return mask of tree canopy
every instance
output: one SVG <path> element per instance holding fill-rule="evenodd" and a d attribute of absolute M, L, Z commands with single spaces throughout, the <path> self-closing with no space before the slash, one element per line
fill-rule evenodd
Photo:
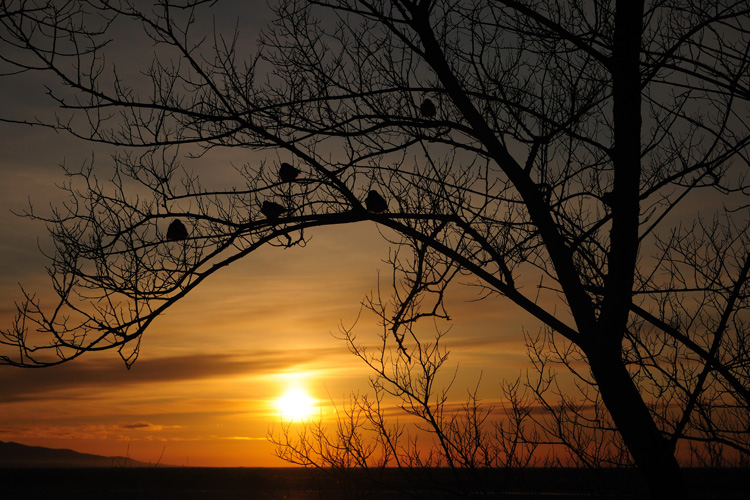
<path fill-rule="evenodd" d="M 99 180 L 92 165 L 68 171 L 69 202 L 46 217 L 56 248 L 49 267 L 60 305 L 46 312 L 29 293 L 13 326 L 2 331 L 1 343 L 15 349 L 0 362 L 28 366 L 59 363 L 94 350 L 119 349 L 127 364 L 134 362 L 140 339 L 154 319 L 217 271 L 269 244 L 284 247 L 304 244 L 314 227 L 372 221 L 394 233 L 394 289 L 389 302 L 372 303 L 407 362 L 417 320 L 445 316 L 445 288 L 459 276 L 470 277 L 488 295 L 502 296 L 545 326 L 533 350 L 539 361 L 561 361 L 579 376 L 592 401 L 601 402 L 654 492 L 672 492 L 678 482 L 676 443 L 713 442 L 746 456 L 750 450 L 750 363 L 748 347 L 748 158 L 750 139 L 750 6 L 744 1 L 454 0 L 281 0 L 274 3 L 275 21 L 265 29 L 252 54 L 240 41 L 241 30 L 222 32 L 199 21 L 212 10 L 231 6 L 204 1 L 106 1 L 26 2 L 7 0 L 2 3 L 3 44 L 12 48 L 3 59 L 15 71 L 53 71 L 60 84 L 49 91 L 61 109 L 56 120 L 43 123 L 85 139 L 120 146 L 109 182 Z M 237 169 L 237 182 L 223 190 L 204 189 L 199 176 L 181 171 L 180 156 L 228 146 L 280 153 L 287 165 L 271 160 Z M 154 54 L 141 79 L 130 81 L 106 55 L 118 41 L 112 34 L 128 26 L 150 40 Z M 539 276 L 538 288 L 518 286 L 518 276 Z"/>

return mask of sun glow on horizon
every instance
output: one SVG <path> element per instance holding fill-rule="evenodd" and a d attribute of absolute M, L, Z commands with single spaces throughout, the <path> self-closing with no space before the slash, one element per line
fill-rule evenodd
<path fill-rule="evenodd" d="M 276 405 L 281 415 L 282 419 L 287 421 L 298 420 L 298 421 L 310 419 L 318 410 L 317 405 L 318 401 L 309 394 L 304 388 L 298 387 L 291 387 L 280 397 L 276 401 Z"/>

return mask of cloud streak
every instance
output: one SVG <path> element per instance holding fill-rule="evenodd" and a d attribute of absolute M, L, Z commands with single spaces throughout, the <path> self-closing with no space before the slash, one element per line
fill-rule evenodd
<path fill-rule="evenodd" d="M 4 389 L 0 395 L 0 403 L 34 400 L 43 397 L 51 397 L 70 389 L 84 390 L 105 387 L 122 387 L 201 379 L 242 377 L 273 373 L 311 364 L 319 364 L 339 355 L 345 355 L 345 350 L 334 348 L 321 348 L 317 349 L 248 352 L 243 354 L 194 354 L 138 360 L 129 371 L 120 363 L 113 362 L 112 358 L 93 360 L 80 359 L 73 363 L 44 369 L 22 369 L 10 367 L 0 367 L 0 386 Z"/>

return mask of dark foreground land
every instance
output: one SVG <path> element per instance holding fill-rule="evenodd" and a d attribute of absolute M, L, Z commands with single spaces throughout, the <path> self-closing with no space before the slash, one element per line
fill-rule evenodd
<path fill-rule="evenodd" d="M 464 471 L 457 474 L 445 469 L 379 470 L 375 471 L 351 470 L 344 471 L 279 468 L 12 468 L 0 469 L 1 497 L 11 499 L 174 499 L 187 500 L 200 499 L 223 500 L 249 499 L 270 500 L 326 500 L 373 499 L 381 500 L 474 498 L 483 499 L 559 499 L 564 500 L 606 498 L 614 500 L 643 498 L 644 489 L 636 471 L 627 469 L 588 470 L 582 469 L 539 469 Z M 686 469 L 684 475 L 696 499 L 750 499 L 750 469 Z"/>

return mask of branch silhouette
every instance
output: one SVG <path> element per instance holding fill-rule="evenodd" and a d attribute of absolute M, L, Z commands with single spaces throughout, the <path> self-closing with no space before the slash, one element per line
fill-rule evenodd
<path fill-rule="evenodd" d="M 146 10 L 129 1 L 4 2 L 1 9 L 3 58 L 12 72 L 40 71 L 54 80 L 48 91 L 59 112 L 53 118 L 2 119 L 54 128 L 84 140 L 120 147 L 102 182 L 93 163 L 66 170 L 68 202 L 44 216 L 30 206 L 27 216 L 47 223 L 55 246 L 48 269 L 59 302 L 49 310 L 26 290 L 14 323 L 0 334 L 2 364 L 48 367 L 93 351 L 116 348 L 128 367 L 137 359 L 141 339 L 152 321 L 214 273 L 265 246 L 304 246 L 316 227 L 370 222 L 383 229 L 393 248 L 394 291 L 386 305 L 377 300 L 369 302 L 409 363 L 413 346 L 423 345 L 412 327 L 426 318 L 448 318 L 444 292 L 460 276 L 468 276 L 484 295 L 505 297 L 543 331 L 542 337 L 526 340 L 538 377 L 525 383 L 555 419 L 546 427 L 589 463 L 588 449 L 621 442 L 655 497 L 688 495 L 678 467 L 679 449 L 706 443 L 747 456 L 750 389 L 748 338 L 748 181 L 750 70 L 747 2 L 599 2 L 448 1 L 280 0 L 273 4 L 275 19 L 262 33 L 255 52 L 249 54 L 239 32 L 201 24 L 215 2 L 158 2 Z M 286 158 L 240 166 L 232 186 L 204 189 L 200 175 L 186 172 L 179 161 L 224 148 L 245 148 Z M 125 77 L 110 60 L 115 25 L 129 27 L 154 47 L 153 59 L 142 71 L 146 82 Z M 548 370 L 561 365 L 579 385 L 576 401 Z M 589 428 L 620 437 L 588 441 L 581 430 Z M 585 408 L 594 408 L 596 424 L 586 424 Z M 169 228 L 178 219 L 185 230 Z M 561 406 L 547 400 L 556 393 Z"/>

